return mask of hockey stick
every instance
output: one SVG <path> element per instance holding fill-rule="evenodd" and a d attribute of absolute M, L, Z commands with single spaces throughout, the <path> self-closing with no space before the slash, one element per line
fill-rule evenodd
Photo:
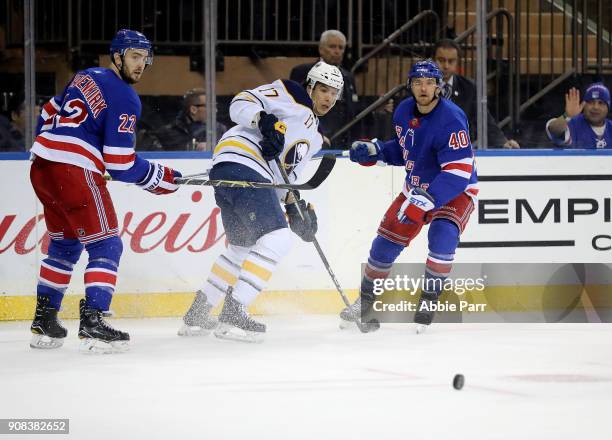
<path fill-rule="evenodd" d="M 353 317 L 355 323 L 362 333 L 367 333 L 371 331 L 378 330 L 379 326 L 378 321 L 366 323 L 367 324 L 362 323 L 358 316 L 353 311 L 350 303 L 338 281 L 318 241 L 314 235 L 312 243 L 313 243 L 323 263 L 344 303 Z M 302 220 L 305 218 L 301 208 L 297 202 L 300 199 L 293 189 L 289 189 L 295 201 L 295 205 Z M 288 183 L 289 179 L 285 170 L 277 157 L 275 161 L 285 182 Z M 331 157 L 335 160 L 335 156 L 329 155 Z"/>
<path fill-rule="evenodd" d="M 190 178 L 205 177 L 209 175 L 209 170 L 206 171 L 201 173 L 197 173 L 189 175 L 185 175 L 181 177 L 185 178 Z"/>
<path fill-rule="evenodd" d="M 205 179 L 209 174 L 210 169 L 206 171 L 201 173 L 196 173 L 188 175 L 185 175 L 181 176 L 181 178 L 186 179 L 197 179 L 195 178 Z"/>
<path fill-rule="evenodd" d="M 205 171 L 205 172 L 182 176 L 182 178 L 203 178 L 209 175 L 209 171 Z M 112 177 L 109 175 L 104 175 L 104 179 L 107 181 L 113 181 Z"/>
<path fill-rule="evenodd" d="M 336 157 L 349 157 L 349 151 L 347 150 L 336 153 L 327 153 L 324 155 L 314 157 L 310 160 L 315 161 L 322 160 L 323 158 L 324 157 L 328 155 Z"/>
<path fill-rule="evenodd" d="M 282 183 L 239 181 L 229 180 L 210 180 L 201 178 L 183 177 L 177 178 L 173 181 L 177 184 L 186 185 L 198 185 L 220 187 L 247 188 L 283 189 L 294 190 L 311 190 L 316 188 L 328 177 L 335 165 L 336 157 L 331 154 L 323 156 L 321 163 L 312 177 L 306 183 L 298 184 L 290 184 L 287 179 L 284 184 Z"/>

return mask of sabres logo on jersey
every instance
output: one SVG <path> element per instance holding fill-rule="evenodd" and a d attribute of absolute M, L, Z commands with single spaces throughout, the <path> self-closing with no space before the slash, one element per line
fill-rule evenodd
<path fill-rule="evenodd" d="M 289 175 L 301 161 L 306 157 L 308 152 L 310 148 L 310 143 L 304 139 L 300 139 L 292 144 L 288 149 L 283 159 L 283 166 Z"/>

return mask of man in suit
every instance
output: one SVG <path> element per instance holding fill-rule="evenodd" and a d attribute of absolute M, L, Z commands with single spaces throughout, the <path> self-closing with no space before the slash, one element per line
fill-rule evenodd
<path fill-rule="evenodd" d="M 333 134 L 349 122 L 350 122 L 357 112 L 358 96 L 356 91 L 355 80 L 351 72 L 341 66 L 346 48 L 346 38 L 343 33 L 337 30 L 327 30 L 320 36 L 319 49 L 320 59 L 309 63 L 299 65 L 293 68 L 290 74 L 290 79 L 299 83 L 303 84 L 310 69 L 320 60 L 339 68 L 342 74 L 344 81 L 344 87 L 341 98 L 326 116 L 319 118 L 320 124 L 319 128 L 324 137 L 325 143 L 324 148 L 330 144 L 329 139 Z M 348 148 L 352 139 L 350 131 L 334 141 L 333 148 Z"/>
<path fill-rule="evenodd" d="M 453 40 L 447 39 L 443 39 L 436 43 L 434 50 L 434 60 L 439 66 L 443 73 L 443 81 L 442 92 L 445 97 L 453 102 L 461 108 L 465 112 L 469 122 L 471 139 L 476 139 L 477 103 L 477 94 L 475 84 L 471 81 L 463 76 L 457 74 L 460 55 L 460 47 Z M 517 141 L 506 138 L 489 111 L 487 112 L 488 143 L 490 147 L 501 147 L 513 149 L 521 148 Z"/>

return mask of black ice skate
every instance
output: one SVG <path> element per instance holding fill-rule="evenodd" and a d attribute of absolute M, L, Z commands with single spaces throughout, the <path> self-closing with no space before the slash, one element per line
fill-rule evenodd
<path fill-rule="evenodd" d="M 417 334 L 423 333 L 432 322 L 434 317 L 435 312 L 432 310 L 432 306 L 438 304 L 438 294 L 435 292 L 422 291 L 414 317 L 414 321 L 417 325 L 416 330 Z"/>
<path fill-rule="evenodd" d="M 244 305 L 243 305 L 233 298 L 230 290 L 226 296 L 223 308 L 219 318 L 219 324 L 214 333 L 217 338 L 233 340 L 244 342 L 262 342 L 266 331 L 266 326 L 252 319 L 248 314 Z"/>
<path fill-rule="evenodd" d="M 179 329 L 178 334 L 180 336 L 204 336 L 209 334 L 212 330 L 216 328 L 218 324 L 218 320 L 209 314 L 214 306 L 208 303 L 206 294 L 201 291 L 198 291 L 191 306 L 183 318 L 184 325 Z"/>
<path fill-rule="evenodd" d="M 30 344 L 30 348 L 41 349 L 52 349 L 61 347 L 67 334 L 67 330 L 62 325 L 57 316 L 59 311 L 49 306 L 49 297 L 42 296 L 38 296 L 36 307 L 35 316 L 31 326 L 31 331 L 33 334 Z"/>
<path fill-rule="evenodd" d="M 87 307 L 85 299 L 80 299 L 80 323 L 78 336 L 81 340 L 81 345 L 80 350 L 89 353 L 106 353 L 123 352 L 129 350 L 129 342 L 130 338 L 128 333 L 117 330 L 110 326 L 103 318 L 103 312 L 99 310 Z"/>

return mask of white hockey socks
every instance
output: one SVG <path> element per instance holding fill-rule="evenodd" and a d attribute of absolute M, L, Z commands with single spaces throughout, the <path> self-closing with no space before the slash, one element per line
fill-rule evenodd
<path fill-rule="evenodd" d="M 249 248 L 232 245 L 230 244 L 227 250 L 217 258 L 211 269 L 210 273 L 204 285 L 201 290 L 206 294 L 208 303 L 214 307 L 224 298 L 229 287 L 233 287 L 236 283 L 240 274 L 243 262 L 248 254 Z"/>
<path fill-rule="evenodd" d="M 289 252 L 292 242 L 291 234 L 288 228 L 283 228 L 271 232 L 261 237 L 249 251 L 247 257 L 243 260 L 238 280 L 234 286 L 232 296 L 239 302 L 245 306 L 248 306 L 266 286 L 274 271 L 279 261 Z"/>

